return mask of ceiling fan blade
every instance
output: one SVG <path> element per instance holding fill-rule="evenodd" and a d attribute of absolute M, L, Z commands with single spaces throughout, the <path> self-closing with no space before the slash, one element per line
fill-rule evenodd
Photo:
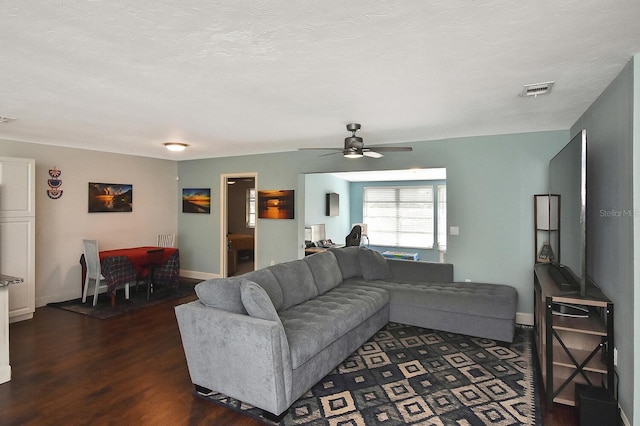
<path fill-rule="evenodd" d="M 338 151 L 340 152 L 344 149 L 342 148 L 338 148 L 320 147 L 312 147 L 308 148 L 298 148 L 298 150 L 325 150 Z"/>
<path fill-rule="evenodd" d="M 338 150 L 338 151 L 320 155 L 319 157 L 323 157 L 335 155 L 340 153 L 342 152 Z"/>
<path fill-rule="evenodd" d="M 378 152 L 372 151 L 365 148 L 363 151 L 363 155 L 372 158 L 380 158 L 384 156 L 384 155 Z"/>
<path fill-rule="evenodd" d="M 402 147 L 382 146 L 374 146 L 369 149 L 373 149 L 377 151 L 392 152 L 406 152 L 413 151 L 413 147 Z"/>

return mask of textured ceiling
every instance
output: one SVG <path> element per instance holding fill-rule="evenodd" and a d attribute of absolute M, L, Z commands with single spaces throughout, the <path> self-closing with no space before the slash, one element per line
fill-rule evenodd
<path fill-rule="evenodd" d="M 179 160 L 293 150 L 302 147 L 341 147 L 349 121 L 363 123 L 361 135 L 368 145 L 410 142 L 463 136 L 568 129 L 640 49 L 639 0 L 602 1 L 598 0 L 514 2 L 510 0 L 386 1 L 328 1 L 94 0 L 41 1 L 3 0 L 0 9 L 0 116 L 16 117 L 16 121 L 0 124 L 0 138 Z M 519 97 L 523 84 L 556 81 L 551 94 L 534 98 Z M 181 154 L 169 153 L 161 145 L 167 141 L 183 141 L 191 146 Z"/>

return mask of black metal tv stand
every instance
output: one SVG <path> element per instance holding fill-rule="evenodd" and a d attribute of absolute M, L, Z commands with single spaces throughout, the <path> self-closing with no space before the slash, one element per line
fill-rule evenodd
<path fill-rule="evenodd" d="M 534 269 L 534 319 L 535 341 L 546 396 L 547 408 L 552 411 L 554 402 L 566 405 L 575 405 L 575 385 L 579 383 L 613 390 L 614 383 L 613 360 L 614 336 L 613 332 L 614 318 L 614 305 L 593 283 L 587 282 L 587 293 L 585 297 L 578 292 L 567 292 L 559 288 L 550 271 L 552 267 L 548 264 L 535 264 Z M 554 315 L 554 306 L 559 304 L 568 305 L 586 310 L 587 316 Z"/>

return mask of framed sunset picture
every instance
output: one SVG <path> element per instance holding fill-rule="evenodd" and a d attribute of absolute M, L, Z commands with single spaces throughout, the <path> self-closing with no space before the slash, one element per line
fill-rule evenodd
<path fill-rule="evenodd" d="M 264 219 L 294 219 L 294 190 L 260 190 L 258 193 L 258 217 Z"/>
<path fill-rule="evenodd" d="M 211 188 L 183 188 L 182 197 L 183 213 L 201 213 L 208 214 L 210 213 L 211 199 Z"/>
<path fill-rule="evenodd" d="M 122 184 L 104 183 L 88 182 L 88 213 L 113 212 L 132 212 L 132 184 Z"/>

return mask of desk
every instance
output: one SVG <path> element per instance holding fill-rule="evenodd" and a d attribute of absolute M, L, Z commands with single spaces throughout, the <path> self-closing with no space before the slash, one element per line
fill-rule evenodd
<path fill-rule="evenodd" d="M 112 306 L 115 305 L 115 291 L 118 286 L 127 283 L 135 282 L 140 279 L 146 278 L 149 272 L 144 266 L 147 260 L 147 251 L 159 248 L 154 246 L 139 247 L 100 251 L 99 254 L 101 265 L 102 274 L 106 280 L 111 299 Z M 179 259 L 179 250 L 175 248 L 164 248 L 163 264 L 155 270 L 154 281 L 166 284 L 177 285 L 179 281 L 180 264 Z M 86 266 L 83 254 L 80 259 L 82 267 L 82 290 L 84 289 L 84 285 L 86 274 Z"/>
<path fill-rule="evenodd" d="M 305 256 L 309 255 L 326 251 L 331 248 L 339 248 L 346 247 L 343 245 L 337 244 L 333 244 L 329 246 L 317 247 L 309 247 L 305 248 Z"/>

